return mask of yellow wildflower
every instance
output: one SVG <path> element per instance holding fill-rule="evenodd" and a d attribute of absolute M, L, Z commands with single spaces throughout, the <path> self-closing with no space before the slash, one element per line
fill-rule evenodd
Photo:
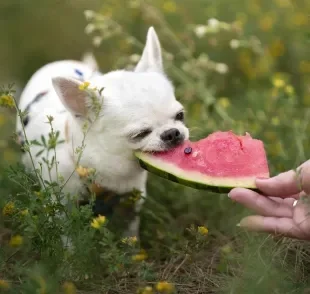
<path fill-rule="evenodd" d="M 277 139 L 277 135 L 276 132 L 268 131 L 267 130 L 264 134 L 265 138 L 270 141 L 273 141 Z"/>
<path fill-rule="evenodd" d="M 277 88 L 281 88 L 285 86 L 285 82 L 284 80 L 279 78 L 275 78 L 274 80 L 273 78 L 273 85 Z"/>
<path fill-rule="evenodd" d="M 76 168 L 76 171 L 81 178 L 85 178 L 95 173 L 95 169 L 91 168 L 87 168 L 80 166 Z"/>
<path fill-rule="evenodd" d="M 283 154 L 283 148 L 281 142 L 277 141 L 279 142 L 273 142 L 272 145 L 270 145 L 268 149 L 269 149 L 268 152 L 273 156 L 281 156 L 279 155 Z"/>
<path fill-rule="evenodd" d="M 308 15 L 306 13 L 298 12 L 300 13 L 296 13 L 292 14 L 292 23 L 297 26 L 301 26 L 308 25 Z"/>
<path fill-rule="evenodd" d="M 0 115 L 0 127 L 4 125 L 5 125 L 6 121 L 7 121 L 7 117 L 5 115 L 1 114 Z"/>
<path fill-rule="evenodd" d="M 142 195 L 141 191 L 136 189 L 135 188 L 132 192 L 132 193 L 130 197 L 128 197 L 128 199 L 130 203 L 134 203 L 141 199 Z"/>
<path fill-rule="evenodd" d="M 307 94 L 303 96 L 303 102 L 306 106 L 310 106 L 310 94 Z"/>
<path fill-rule="evenodd" d="M 256 3 L 253 3 L 253 1 L 249 2 L 248 1 L 249 6 L 248 8 L 249 12 L 250 12 L 255 15 L 258 15 L 261 11 L 260 5 Z"/>
<path fill-rule="evenodd" d="M 99 215 L 99 216 L 93 219 L 91 223 L 91 227 L 96 228 L 94 229 L 99 229 L 106 221 L 106 217 L 104 216 Z"/>
<path fill-rule="evenodd" d="M 232 249 L 230 245 L 228 244 L 224 245 L 221 249 L 222 253 L 226 254 L 230 254 L 232 251 Z"/>
<path fill-rule="evenodd" d="M 208 229 L 204 226 L 198 226 L 198 233 L 202 235 L 207 235 L 208 233 Z"/>
<path fill-rule="evenodd" d="M 228 98 L 224 97 L 223 97 L 218 100 L 218 104 L 224 108 L 228 108 L 230 106 L 230 102 Z"/>
<path fill-rule="evenodd" d="M 274 1 L 279 7 L 284 8 L 289 7 L 291 6 L 291 2 L 288 0 L 274 0 Z"/>
<path fill-rule="evenodd" d="M 133 256 L 132 255 L 132 260 L 135 261 L 144 261 L 148 257 L 146 252 L 143 250 L 141 250 L 140 253 Z"/>
<path fill-rule="evenodd" d="M 2 212 L 3 215 L 7 215 L 8 216 L 13 214 L 15 210 L 15 206 L 13 202 L 9 201 L 11 202 L 9 202 L 3 207 Z"/>
<path fill-rule="evenodd" d="M 1 279 L 0 280 L 0 289 L 6 290 L 9 289 L 10 285 L 9 285 L 8 281 Z"/>
<path fill-rule="evenodd" d="M 289 85 L 288 84 L 285 88 L 285 92 L 289 95 L 290 95 L 294 94 L 294 90 L 293 86 Z"/>
<path fill-rule="evenodd" d="M 249 79 L 251 79 L 255 78 L 256 74 L 256 70 L 251 57 L 249 53 L 245 52 L 241 52 L 238 58 L 239 60 L 239 65 L 241 70 L 246 74 Z"/>
<path fill-rule="evenodd" d="M 283 55 L 285 51 L 285 47 L 283 41 L 279 39 L 278 39 L 274 41 L 273 41 L 269 48 L 269 49 L 271 56 L 276 57 L 282 56 Z"/>
<path fill-rule="evenodd" d="M 88 88 L 90 84 L 89 82 L 85 82 L 80 85 L 79 86 L 80 91 L 81 90 L 84 90 L 88 89 Z"/>
<path fill-rule="evenodd" d="M 276 117 L 272 117 L 271 121 L 272 125 L 277 126 L 280 124 L 280 120 L 279 117 L 275 116 Z"/>
<path fill-rule="evenodd" d="M 164 293 L 172 293 L 176 290 L 175 289 L 174 285 L 170 283 L 165 281 L 161 281 L 156 284 L 156 287 L 157 291 Z"/>
<path fill-rule="evenodd" d="M 21 245 L 22 245 L 23 241 L 23 237 L 19 235 L 14 235 L 16 236 L 11 237 L 9 244 L 12 247 L 17 247 Z"/>
<path fill-rule="evenodd" d="M 76 289 L 75 285 L 71 282 L 65 282 L 63 285 L 64 293 L 67 294 L 74 294 L 76 293 Z"/>
<path fill-rule="evenodd" d="M 175 2 L 173 1 L 165 1 L 163 5 L 163 10 L 169 13 L 174 13 L 176 11 L 177 7 Z"/>
<path fill-rule="evenodd" d="M 0 106 L 11 107 L 9 108 L 14 108 L 15 104 L 13 96 L 9 94 L 4 94 L 0 96 Z"/>
<path fill-rule="evenodd" d="M 36 279 L 40 286 L 40 288 L 36 291 L 40 294 L 46 294 L 46 283 L 44 279 L 40 276 L 41 277 L 37 277 Z"/>
<path fill-rule="evenodd" d="M 29 210 L 27 209 L 23 209 L 25 210 L 21 210 L 20 213 L 22 216 L 25 216 L 29 214 Z"/>
<path fill-rule="evenodd" d="M 84 178 L 88 176 L 89 174 L 89 173 L 88 169 L 81 166 L 80 165 L 77 169 L 76 167 L 76 171 L 81 178 Z"/>
<path fill-rule="evenodd" d="M 154 292 L 153 293 L 153 288 L 149 286 L 147 286 L 143 288 L 138 290 L 138 294 L 153 294 Z"/>
<path fill-rule="evenodd" d="M 242 12 L 238 12 L 236 16 L 237 21 L 238 21 L 243 24 L 245 24 L 248 20 L 248 16 L 247 14 Z"/>
<path fill-rule="evenodd" d="M 299 64 L 299 69 L 301 73 L 310 73 L 310 62 L 306 61 L 301 61 Z"/>
<path fill-rule="evenodd" d="M 39 191 L 34 191 L 34 194 L 40 199 L 42 199 L 42 195 L 43 196 L 41 192 Z"/>
<path fill-rule="evenodd" d="M 122 243 L 127 244 L 131 246 L 132 246 L 137 243 L 137 237 L 135 236 L 131 237 L 127 237 L 122 239 Z"/>
<path fill-rule="evenodd" d="M 269 15 L 264 16 L 260 21 L 259 24 L 260 28 L 264 31 L 268 31 L 272 29 L 274 22 L 274 18 Z"/>

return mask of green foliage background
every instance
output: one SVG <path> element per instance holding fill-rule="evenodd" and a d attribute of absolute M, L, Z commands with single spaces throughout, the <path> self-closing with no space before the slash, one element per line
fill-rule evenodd
<path fill-rule="evenodd" d="M 309 20 L 310 2 L 305 0 L 259 0 L 245 1 L 211 0 L 101 1 L 3 0 L 0 4 L 0 72 L 1 84 L 16 82 L 21 88 L 36 69 L 48 62 L 59 59 L 79 59 L 85 51 L 93 50 L 103 72 L 119 67 L 134 65 L 136 54 L 140 54 L 148 27 L 154 25 L 165 52 L 165 63 L 168 75 L 176 86 L 177 96 L 187 109 L 187 120 L 193 140 L 204 137 L 209 133 L 218 130 L 232 130 L 242 134 L 247 131 L 254 137 L 264 141 L 272 174 L 293 168 L 310 157 L 309 133 L 310 99 Z M 107 278 L 106 272 L 101 276 L 96 272 L 94 278 L 83 279 L 79 277 L 74 280 L 81 293 L 135 293 L 139 287 L 163 279 L 175 283 L 178 293 L 308 293 L 310 285 L 309 274 L 309 245 L 292 240 L 275 239 L 267 235 L 248 234 L 235 226 L 242 217 L 250 212 L 230 201 L 226 195 L 218 195 L 182 187 L 151 175 L 148 184 L 149 197 L 143 211 L 142 234 L 142 243 L 149 253 L 149 264 L 134 270 L 132 276 L 121 277 L 114 271 L 115 279 Z M 3 248 L 0 263 L 0 276 L 21 287 L 11 293 L 35 293 L 39 286 L 32 282 L 28 271 L 35 269 L 32 274 L 44 277 L 46 283 L 50 285 L 42 293 L 60 293 L 57 286 L 60 281 L 73 278 L 66 271 L 57 271 L 43 254 L 38 261 L 30 254 L 37 250 L 29 245 L 27 257 L 23 256 L 21 264 Z M 6 109 L 0 111 L 0 194 L 1 208 L 21 190 L 9 179 L 6 172 L 9 165 L 16 165 L 20 154 L 11 137 L 14 131 L 15 113 Z M 208 243 L 196 248 L 188 239 L 187 229 L 191 226 L 205 225 L 209 228 Z M 221 31 L 210 31 L 199 37 L 197 33 L 205 31 L 208 20 L 213 18 L 226 23 Z M 83 268 L 95 261 L 82 250 L 78 256 L 83 262 L 71 262 L 72 269 Z M 96 11 L 99 15 L 86 20 L 83 13 L 85 9 Z M 213 62 L 227 64 L 228 71 L 223 74 Z M 11 227 L 4 217 L 0 224 L 4 227 Z M 59 269 L 65 266 L 59 254 Z M 100 272 L 101 268 L 97 266 L 92 269 Z M 88 25 L 88 35 L 83 31 Z"/>

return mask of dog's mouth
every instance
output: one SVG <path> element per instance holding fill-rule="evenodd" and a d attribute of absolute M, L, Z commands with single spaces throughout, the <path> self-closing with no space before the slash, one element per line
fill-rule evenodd
<path fill-rule="evenodd" d="M 141 148 L 139 151 L 151 153 L 166 152 L 174 149 L 183 144 L 184 144 L 185 140 L 185 138 L 182 138 L 182 139 L 176 142 L 170 143 L 165 143 L 161 141 L 156 148 Z"/>

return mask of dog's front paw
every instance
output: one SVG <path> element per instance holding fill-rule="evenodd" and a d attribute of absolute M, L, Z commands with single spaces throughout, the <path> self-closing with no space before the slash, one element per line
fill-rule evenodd
<path fill-rule="evenodd" d="M 139 239 L 140 221 L 140 217 L 138 216 L 136 216 L 133 221 L 131 221 L 129 225 L 127 230 L 124 233 L 124 237 L 137 237 L 135 238 Z"/>
<path fill-rule="evenodd" d="M 61 238 L 63 245 L 63 247 L 71 253 L 73 252 L 74 248 L 74 246 L 73 246 L 71 238 L 65 235 L 62 235 Z"/>

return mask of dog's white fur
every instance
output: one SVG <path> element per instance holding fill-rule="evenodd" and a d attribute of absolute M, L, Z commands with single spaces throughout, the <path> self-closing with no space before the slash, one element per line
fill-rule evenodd
<path fill-rule="evenodd" d="M 82 125 L 91 111 L 88 107 L 89 99 L 85 92 L 79 89 L 81 82 L 76 79 L 75 69 L 81 70 L 86 81 L 90 82 L 90 87 L 104 88 L 102 93 L 103 101 L 100 117 L 95 121 L 85 139 L 85 148 L 80 162 L 82 166 L 95 169 L 97 174 L 96 180 L 97 184 L 117 193 L 123 193 L 128 192 L 135 188 L 141 190 L 145 197 L 147 173 L 140 168 L 133 154 L 134 150 L 157 151 L 168 149 L 159 136 L 164 132 L 172 128 L 177 128 L 186 140 L 190 134 L 183 122 L 175 120 L 176 114 L 184 108 L 175 98 L 173 86 L 164 73 L 160 43 L 152 26 L 148 31 L 146 44 L 141 58 L 134 71 L 119 70 L 104 74 L 94 71 L 97 66 L 94 62 L 62 61 L 50 63 L 36 72 L 26 86 L 21 96 L 19 108 L 23 111 L 39 92 L 49 90 L 48 94 L 38 102 L 33 104 L 29 111 L 30 121 L 26 128 L 28 140 L 40 140 L 41 135 L 47 137 L 50 131 L 50 127 L 47 123 L 47 115 L 53 116 L 53 126 L 55 130 L 60 132 L 60 139 L 64 139 L 65 122 L 68 120 L 70 142 L 58 145 L 56 150 L 59 174 L 67 180 L 75 168 L 72 158 L 77 159 L 74 150 L 81 145 L 83 138 Z M 65 187 L 65 192 L 75 195 L 82 193 L 84 188 L 78 175 L 74 173 Z M 35 154 L 42 148 L 33 144 L 30 149 L 33 156 L 34 164 L 38 169 L 45 153 L 35 158 Z M 141 140 L 131 139 L 145 129 L 152 129 L 152 133 Z M 139 219 L 135 219 L 131 226 L 129 234 L 134 235 L 138 234 Z M 30 157 L 26 152 L 21 160 L 28 169 L 33 169 Z M 47 167 L 43 164 L 42 177 L 49 181 L 49 173 Z M 55 167 L 51 172 L 52 180 L 58 181 Z M 21 124 L 18 117 L 17 122 L 17 131 L 21 132 Z M 136 210 L 140 210 L 143 200 L 137 203 Z M 50 152 L 49 161 L 54 154 Z"/>

